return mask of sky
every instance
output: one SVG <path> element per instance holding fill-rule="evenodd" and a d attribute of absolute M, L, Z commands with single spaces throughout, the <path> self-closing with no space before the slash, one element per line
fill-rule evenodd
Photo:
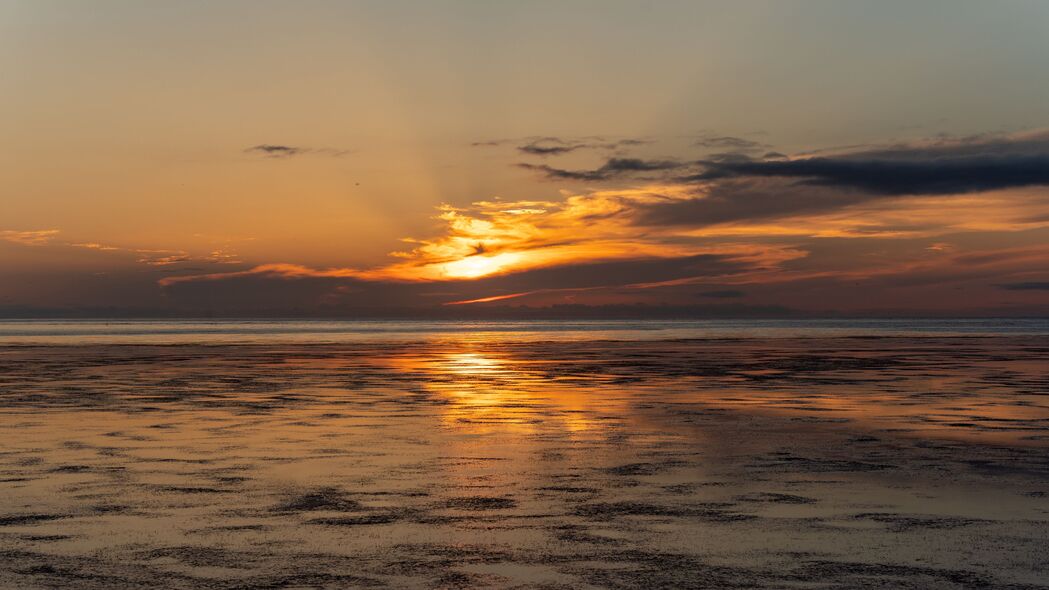
<path fill-rule="evenodd" d="M 443 316 L 528 313 L 747 316 L 1049 316 L 1049 11 L 1043 1 L 609 1 L 228 1 L 0 0 L 0 317 L 71 315 Z"/>

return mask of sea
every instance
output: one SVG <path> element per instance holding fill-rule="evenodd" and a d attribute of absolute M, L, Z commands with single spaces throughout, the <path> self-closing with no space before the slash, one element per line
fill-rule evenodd
<path fill-rule="evenodd" d="M 748 338 L 802 338 L 904 336 L 968 336 L 1049 335 L 1049 318 L 1005 319 L 764 319 L 638 320 L 420 321 L 397 320 L 167 319 L 150 320 L 98 319 L 50 320 L 0 320 L 0 345 L 151 344 L 240 344 L 390 342 L 404 342 L 476 338 L 486 340 L 539 341 L 552 340 L 674 340 Z"/>

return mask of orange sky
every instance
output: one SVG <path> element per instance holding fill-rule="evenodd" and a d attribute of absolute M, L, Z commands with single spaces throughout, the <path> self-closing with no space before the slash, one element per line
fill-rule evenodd
<path fill-rule="evenodd" d="M 0 315 L 242 314 L 377 315 L 569 304 L 596 307 L 642 304 L 710 315 L 850 314 L 1035 315 L 1049 313 L 1049 42 L 1049 5 L 879 3 L 860 7 L 833 3 L 664 2 L 655 10 L 631 3 L 316 2 L 141 3 L 18 0 L 0 5 L 0 125 L 7 144 L 0 154 Z"/>

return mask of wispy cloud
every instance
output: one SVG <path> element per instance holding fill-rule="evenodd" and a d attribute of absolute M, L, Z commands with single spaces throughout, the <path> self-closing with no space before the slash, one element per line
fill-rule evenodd
<path fill-rule="evenodd" d="M 620 138 L 596 136 L 579 137 L 533 136 L 522 138 L 505 138 L 471 142 L 472 147 L 497 147 L 507 145 L 514 145 L 517 151 L 527 155 L 546 157 L 547 156 L 556 156 L 580 151 L 593 150 L 617 153 L 623 152 L 630 148 L 655 142 L 651 139 L 635 138 Z"/>
<path fill-rule="evenodd" d="M 538 291 L 527 291 L 523 292 L 501 295 L 491 296 L 474 299 L 457 301 L 446 302 L 444 305 L 450 306 L 461 305 L 466 305 L 482 303 L 487 303 L 508 300 L 535 294 Z"/>
<path fill-rule="evenodd" d="M 1044 281 L 1040 282 L 1023 282 L 1003 284 L 998 286 L 1004 289 L 1014 291 L 1049 291 L 1049 281 Z"/>
<path fill-rule="evenodd" d="M 733 136 L 706 134 L 693 142 L 694 146 L 708 149 L 739 153 L 746 153 L 766 151 L 772 146 L 765 143 Z"/>
<path fill-rule="evenodd" d="M 548 179 L 555 180 L 594 181 L 605 181 L 635 175 L 641 173 L 662 172 L 679 169 L 688 165 L 682 162 L 671 160 L 648 160 L 633 158 L 610 158 L 601 166 L 595 169 L 587 170 L 571 170 L 542 165 L 527 163 L 518 163 L 517 167 L 538 172 Z"/>
<path fill-rule="evenodd" d="M 95 242 L 80 242 L 76 243 L 70 243 L 69 245 L 74 247 L 100 251 L 116 251 L 121 250 L 119 247 L 111 246 Z"/>
<path fill-rule="evenodd" d="M 698 297 L 718 299 L 724 299 L 739 298 L 744 296 L 743 292 L 739 290 L 714 290 L 710 291 L 704 291 L 696 294 Z"/>
<path fill-rule="evenodd" d="M 288 158 L 305 155 L 317 155 L 337 157 L 350 153 L 350 150 L 345 150 L 330 148 L 314 148 L 276 144 L 260 144 L 244 149 L 245 153 L 260 155 L 269 158 L 275 158 L 279 159 Z"/>
<path fill-rule="evenodd" d="M 239 255 L 227 249 L 219 248 L 203 254 L 194 254 L 182 249 L 154 249 L 122 247 L 94 242 L 68 242 L 61 245 L 103 252 L 121 253 L 133 256 L 135 262 L 151 266 L 164 267 L 182 263 L 192 262 L 197 263 L 204 262 L 216 264 L 238 264 L 242 262 Z"/>
<path fill-rule="evenodd" d="M 30 246 L 38 246 L 50 243 L 60 232 L 60 230 L 54 229 L 47 229 L 45 230 L 0 230 L 0 240 Z"/>
<path fill-rule="evenodd" d="M 616 140 L 604 140 L 600 138 L 592 138 L 580 140 L 566 139 L 555 137 L 545 137 L 535 139 L 517 147 L 517 150 L 525 154 L 543 156 L 554 156 L 582 150 L 620 150 L 627 147 L 642 145 L 650 142 L 646 140 L 629 138 Z"/>
<path fill-rule="evenodd" d="M 358 278 L 363 274 L 358 270 L 340 268 L 326 269 L 315 269 L 302 265 L 282 263 L 271 263 L 255 266 L 246 270 L 239 271 L 168 277 L 162 278 L 157 282 L 163 287 L 185 282 L 208 281 L 215 281 L 245 277 L 256 277 L 280 279 L 319 278 Z"/>

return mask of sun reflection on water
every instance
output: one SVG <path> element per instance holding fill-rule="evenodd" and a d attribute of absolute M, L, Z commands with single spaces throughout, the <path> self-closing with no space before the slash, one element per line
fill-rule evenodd
<path fill-rule="evenodd" d="M 492 375 L 506 372 L 504 360 L 473 352 L 459 352 L 444 355 L 439 361 L 445 370 L 452 374 L 469 376 Z"/>
<path fill-rule="evenodd" d="M 440 419 L 443 426 L 465 434 L 487 434 L 496 433 L 528 435 L 551 430 L 573 433 L 594 432 L 608 428 L 609 422 L 597 417 L 608 412 L 620 415 L 630 403 L 627 393 L 597 397 L 580 390 L 578 383 L 549 373 L 551 362 L 517 357 L 507 350 L 490 351 L 485 349 L 484 342 L 472 341 L 443 344 L 448 348 L 462 347 L 458 350 L 420 356 L 407 356 L 396 360 L 399 369 L 426 376 L 421 381 L 425 390 L 449 402 L 442 407 Z"/>

